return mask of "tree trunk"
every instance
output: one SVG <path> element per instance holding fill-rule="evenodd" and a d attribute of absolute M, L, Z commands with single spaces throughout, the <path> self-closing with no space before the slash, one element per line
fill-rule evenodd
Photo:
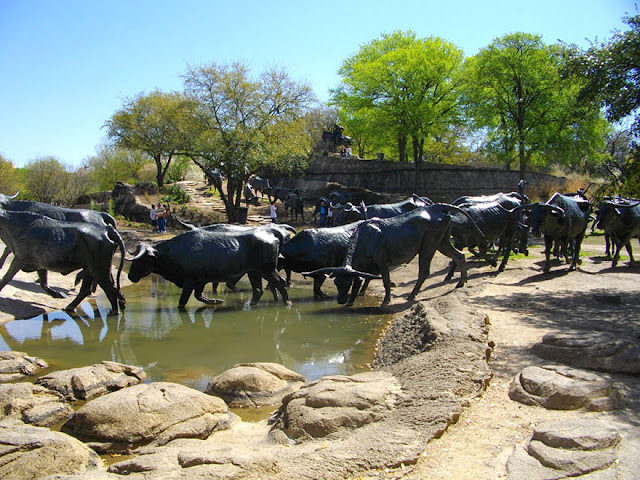
<path fill-rule="evenodd" d="M 407 139 L 406 136 L 400 136 L 399 135 L 398 140 L 399 161 L 403 163 L 407 161 L 406 152 Z"/>
<path fill-rule="evenodd" d="M 158 188 L 159 188 L 163 187 L 164 181 L 164 172 L 162 166 L 162 157 L 161 155 L 157 155 L 154 159 L 156 166 L 157 170 L 156 174 L 157 184 Z"/>

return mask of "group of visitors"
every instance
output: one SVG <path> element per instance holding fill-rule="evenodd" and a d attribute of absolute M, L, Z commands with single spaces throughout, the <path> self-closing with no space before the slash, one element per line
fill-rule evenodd
<path fill-rule="evenodd" d="M 152 228 L 153 232 L 166 233 L 166 219 L 168 215 L 168 204 L 166 208 L 159 202 L 158 205 L 152 204 L 150 212 L 150 216 Z"/>
<path fill-rule="evenodd" d="M 345 147 L 343 146 L 341 149 L 341 157 L 351 157 L 352 155 L 352 147 L 349 145 Z"/>

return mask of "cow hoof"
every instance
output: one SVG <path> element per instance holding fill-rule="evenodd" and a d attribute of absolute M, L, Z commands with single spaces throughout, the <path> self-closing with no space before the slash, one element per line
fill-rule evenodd
<path fill-rule="evenodd" d="M 500 266 L 498 270 L 500 272 L 504 272 L 506 267 L 504 266 Z"/>
<path fill-rule="evenodd" d="M 464 286 L 465 282 L 464 281 L 460 281 L 456 286 L 456 288 L 460 288 Z"/>

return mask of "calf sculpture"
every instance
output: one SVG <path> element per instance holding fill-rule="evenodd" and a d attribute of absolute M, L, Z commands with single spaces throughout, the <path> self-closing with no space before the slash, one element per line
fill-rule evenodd
<path fill-rule="evenodd" d="M 221 303 L 221 300 L 208 298 L 203 295 L 204 286 L 210 282 L 223 282 L 235 280 L 247 273 L 253 289 L 251 304 L 255 305 L 262 296 L 262 278 L 270 282 L 280 293 L 285 304 L 289 303 L 285 280 L 276 272 L 280 241 L 274 234 L 266 230 L 241 227 L 242 231 L 209 230 L 205 228 L 201 228 L 183 233 L 168 240 L 158 242 L 152 245 L 142 244 L 135 257 L 127 260 L 132 261 L 128 277 L 133 283 L 152 273 L 157 273 L 182 289 L 178 307 L 183 308 L 193 292 L 198 301 L 209 304 Z"/>
<path fill-rule="evenodd" d="M 50 288 L 47 284 L 47 271 L 56 271 L 65 275 L 73 271 L 82 269 L 82 285 L 76 298 L 63 309 L 73 311 L 91 292 L 94 281 L 103 289 L 111 304 L 111 312 L 116 313 L 125 307 L 125 300 L 120 290 L 120 277 L 124 260 L 124 244 L 118 232 L 110 225 L 99 225 L 83 222 L 63 222 L 29 212 L 17 212 L 7 211 L 0 208 L 0 237 L 14 253 L 14 257 L 4 277 L 0 282 L 0 291 L 7 285 L 19 270 L 30 272 L 37 271 L 41 287 L 51 296 L 62 299 L 65 295 Z M 111 273 L 112 255 L 119 246 L 121 257 L 115 285 Z"/>
<path fill-rule="evenodd" d="M 338 303 L 350 306 L 354 302 L 363 279 L 382 278 L 385 290 L 385 295 L 382 306 L 389 304 L 391 283 L 390 276 L 390 268 L 409 262 L 419 254 L 419 268 L 418 279 L 408 299 L 413 300 L 430 272 L 430 264 L 435 252 L 439 251 L 453 260 L 460 269 L 461 278 L 456 287 L 462 287 L 467 279 L 467 270 L 463 254 L 452 246 L 450 241 L 451 227 L 450 211 L 459 211 L 458 207 L 444 204 L 436 204 L 431 206 L 421 207 L 405 214 L 389 218 L 377 218 L 365 221 L 360 224 L 350 239 L 344 263 L 341 267 L 328 267 L 305 273 L 305 277 L 324 273 L 334 278 L 334 282 L 338 290 Z"/>

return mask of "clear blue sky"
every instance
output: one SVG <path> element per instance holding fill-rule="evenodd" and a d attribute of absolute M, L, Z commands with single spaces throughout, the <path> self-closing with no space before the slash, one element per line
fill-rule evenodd
<path fill-rule="evenodd" d="M 240 60 L 247 62 L 256 74 L 272 64 L 285 66 L 293 79 L 309 81 L 320 100 L 327 101 L 329 89 L 338 85 L 337 70 L 344 59 L 358 51 L 359 47 L 384 33 L 400 30 L 413 30 L 421 37 L 438 36 L 456 44 L 470 57 L 495 38 L 517 31 L 542 35 L 546 43 L 562 41 L 588 47 L 588 40 L 610 39 L 613 29 L 624 30 L 622 16 L 636 13 L 635 0 L 437 0 L 346 0 L 342 1 L 196 0 L 179 1 L 121 0 L 0 0 L 0 154 L 19 167 L 40 156 L 54 156 L 64 163 L 79 166 L 85 158 L 95 154 L 97 146 L 105 136 L 104 123 L 122 104 L 124 98 L 157 89 L 164 91 L 180 90 L 186 66 Z"/>

